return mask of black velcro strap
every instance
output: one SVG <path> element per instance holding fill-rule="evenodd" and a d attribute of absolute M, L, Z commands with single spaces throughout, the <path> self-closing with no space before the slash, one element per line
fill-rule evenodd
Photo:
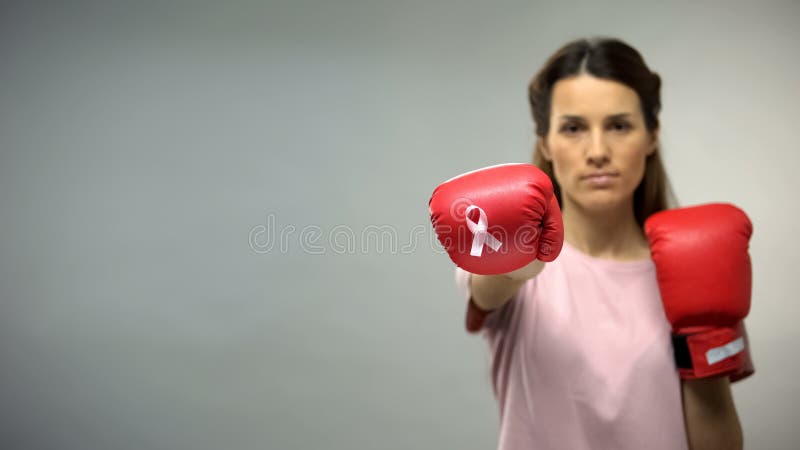
<path fill-rule="evenodd" d="M 687 342 L 688 335 L 672 334 L 672 341 L 675 360 L 677 368 L 682 369 L 692 369 L 693 367 L 692 361 Z"/>

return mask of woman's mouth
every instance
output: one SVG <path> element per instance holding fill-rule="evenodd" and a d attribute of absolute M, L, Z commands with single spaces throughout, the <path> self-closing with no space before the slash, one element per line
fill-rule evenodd
<path fill-rule="evenodd" d="M 586 181 L 590 186 L 595 187 L 606 187 L 610 186 L 613 182 L 620 174 L 616 172 L 601 171 L 597 172 L 593 172 L 582 176 L 580 180 Z"/>

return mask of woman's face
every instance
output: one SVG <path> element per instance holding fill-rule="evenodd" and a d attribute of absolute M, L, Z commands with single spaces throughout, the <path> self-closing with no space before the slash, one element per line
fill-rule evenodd
<path fill-rule="evenodd" d="M 620 207 L 631 202 L 633 193 L 643 177 L 646 157 L 655 151 L 657 143 L 657 132 L 650 133 L 646 128 L 637 93 L 622 83 L 583 74 L 560 80 L 554 85 L 551 101 L 550 127 L 542 148 L 545 158 L 553 162 L 555 176 L 561 188 L 562 202 L 575 203 L 583 208 L 594 211 Z"/>

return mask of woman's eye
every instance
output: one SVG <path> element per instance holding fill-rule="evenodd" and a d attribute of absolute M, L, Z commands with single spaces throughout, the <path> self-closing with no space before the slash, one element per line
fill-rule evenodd
<path fill-rule="evenodd" d="M 567 134 L 572 134 L 576 133 L 580 131 L 582 127 L 578 124 L 566 124 L 562 127 L 561 131 Z"/>
<path fill-rule="evenodd" d="M 628 123 L 624 122 L 616 122 L 611 125 L 611 129 L 614 131 L 626 131 L 630 129 L 630 125 Z"/>

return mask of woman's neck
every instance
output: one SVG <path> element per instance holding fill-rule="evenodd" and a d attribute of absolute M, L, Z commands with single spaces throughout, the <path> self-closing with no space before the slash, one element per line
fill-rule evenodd
<path fill-rule="evenodd" d="M 630 203 L 621 205 L 617 208 L 595 211 L 585 209 L 573 202 L 565 201 L 563 215 L 565 231 L 565 240 L 571 245 L 582 252 L 595 257 L 616 260 L 633 260 L 649 258 L 649 248 L 642 230 L 634 217 L 632 198 Z"/>

